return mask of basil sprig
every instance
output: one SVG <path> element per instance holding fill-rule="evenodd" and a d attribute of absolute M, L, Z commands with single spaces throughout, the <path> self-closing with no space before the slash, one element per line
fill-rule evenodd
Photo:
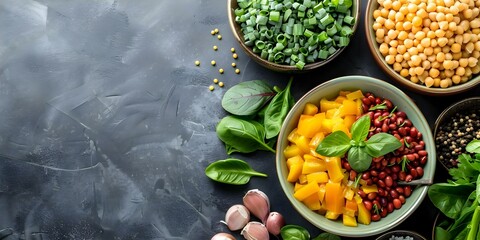
<path fill-rule="evenodd" d="M 350 130 L 352 137 L 350 138 L 347 134 L 342 131 L 336 131 L 328 135 L 317 147 L 316 152 L 326 157 L 342 156 L 347 153 L 348 155 L 348 161 L 352 168 L 357 172 L 362 172 L 366 170 L 370 167 L 373 157 L 379 157 L 384 155 L 397 149 L 402 145 L 400 141 L 392 135 L 385 133 L 378 133 L 366 140 L 369 132 L 371 121 L 369 115 L 364 115 L 354 122 Z"/>

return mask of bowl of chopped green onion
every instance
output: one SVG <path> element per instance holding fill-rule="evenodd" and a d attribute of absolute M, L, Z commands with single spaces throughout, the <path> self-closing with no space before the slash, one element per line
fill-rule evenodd
<path fill-rule="evenodd" d="M 339 55 L 348 45 L 358 26 L 360 0 L 330 0 L 318 1 L 314 0 L 294 1 L 266 0 L 228 0 L 228 9 L 229 23 L 235 37 L 248 56 L 261 65 L 273 71 L 295 73 L 309 71 L 325 65 Z"/>

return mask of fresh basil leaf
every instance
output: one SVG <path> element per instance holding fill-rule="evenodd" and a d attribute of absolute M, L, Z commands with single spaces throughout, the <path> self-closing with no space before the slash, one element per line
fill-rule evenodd
<path fill-rule="evenodd" d="M 235 152 L 248 153 L 253 152 L 257 150 L 265 150 L 275 152 L 275 150 L 265 143 L 265 132 L 263 126 L 259 123 L 255 121 L 249 121 L 233 116 L 227 116 L 221 120 L 218 124 L 216 128 L 217 136 L 225 143 L 227 150 L 231 153 Z"/>
<path fill-rule="evenodd" d="M 472 153 L 480 153 L 480 140 L 476 139 L 475 139 L 471 141 L 467 144 L 466 149 L 466 151 Z"/>
<path fill-rule="evenodd" d="M 332 157 L 338 156 L 342 156 L 344 154 L 350 149 L 351 145 L 351 140 L 347 134 L 342 131 L 335 131 L 325 137 L 316 148 L 316 152 L 323 156 Z"/>
<path fill-rule="evenodd" d="M 351 129 L 352 140 L 353 140 L 357 143 L 361 142 L 359 141 L 364 141 L 367 137 L 369 132 L 371 120 L 369 116 L 370 115 L 364 115 L 357 120 L 352 124 Z"/>
<path fill-rule="evenodd" d="M 283 240 L 308 240 L 310 239 L 310 235 L 308 231 L 304 228 L 300 226 L 294 225 L 286 225 L 281 228 L 281 236 Z"/>
<path fill-rule="evenodd" d="M 285 118 L 292 107 L 294 102 L 290 91 L 291 85 L 293 78 L 291 78 L 288 83 L 284 90 L 275 95 L 271 101 L 268 105 L 266 111 L 265 110 L 264 125 L 266 134 L 266 138 L 269 139 L 276 137 L 279 133 Z"/>
<path fill-rule="evenodd" d="M 370 137 L 366 142 L 366 149 L 368 154 L 373 157 L 379 157 L 391 152 L 397 149 L 402 145 L 400 141 L 392 135 L 385 133 L 378 133 Z"/>
<path fill-rule="evenodd" d="M 318 235 L 318 236 L 312 239 L 313 240 L 340 240 L 342 239 L 338 236 L 330 233 L 325 232 Z"/>
<path fill-rule="evenodd" d="M 441 227 L 435 227 L 435 239 L 438 240 L 450 240 L 451 238 L 451 237 L 448 231 Z"/>
<path fill-rule="evenodd" d="M 470 193 L 475 190 L 474 184 L 460 184 L 440 183 L 436 183 L 429 187 L 428 192 L 429 198 L 434 205 L 446 216 L 453 219 L 457 218 L 460 214 L 465 204 Z"/>
<path fill-rule="evenodd" d="M 480 175 L 478 175 L 476 183 L 476 199 L 480 205 Z"/>
<path fill-rule="evenodd" d="M 270 86 L 265 82 L 261 80 L 254 80 L 250 81 L 246 81 L 235 85 L 226 91 L 222 99 L 221 104 L 224 109 L 230 113 L 235 115 L 244 116 L 252 115 L 259 111 L 262 107 L 266 105 L 276 94 Z"/>
<path fill-rule="evenodd" d="M 363 148 L 354 146 L 349 149 L 347 158 L 350 165 L 355 171 L 359 173 L 369 169 L 370 166 L 372 161 L 372 157 L 367 153 L 366 148 Z"/>
<path fill-rule="evenodd" d="M 230 158 L 223 160 L 219 160 L 212 163 L 205 169 L 205 174 L 211 179 L 218 182 L 229 184 L 238 185 L 242 185 L 248 183 L 251 177 L 254 176 L 267 177 L 267 175 L 263 173 L 258 172 L 251 168 L 249 164 L 245 161 L 238 159 Z"/>

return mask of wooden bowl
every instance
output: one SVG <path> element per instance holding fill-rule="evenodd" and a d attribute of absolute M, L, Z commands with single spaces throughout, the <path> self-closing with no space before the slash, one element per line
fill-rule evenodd
<path fill-rule="evenodd" d="M 253 52 L 252 48 L 245 45 L 242 31 L 240 25 L 236 23 L 234 10 L 238 7 L 237 0 L 228 0 L 228 12 L 229 24 L 235 38 L 238 42 L 247 55 L 252 58 L 255 62 L 268 69 L 279 72 L 291 73 L 295 73 L 308 72 L 312 70 L 316 69 L 328 63 L 334 59 L 342 53 L 345 47 L 340 48 L 333 54 L 324 60 L 306 64 L 301 70 L 294 66 L 287 65 L 270 62 L 262 58 L 257 54 Z M 360 0 L 353 0 L 352 9 L 352 15 L 355 19 L 355 23 L 352 27 L 353 33 L 350 39 L 356 31 L 359 21 L 360 11 Z"/>
<path fill-rule="evenodd" d="M 411 82 L 410 80 L 400 75 L 398 72 L 394 71 L 393 67 L 386 63 L 385 59 L 379 50 L 379 45 L 376 41 L 375 31 L 373 30 L 372 25 L 374 22 L 373 14 L 374 10 L 378 9 L 379 5 L 378 0 L 369 0 L 366 11 L 365 22 L 365 28 L 368 45 L 371 52 L 375 60 L 382 70 L 395 80 L 411 90 L 422 94 L 434 96 L 441 96 L 457 94 L 471 89 L 480 84 L 480 75 L 476 75 L 471 79 L 464 83 L 446 88 L 432 87 L 426 87 L 425 85 Z"/>

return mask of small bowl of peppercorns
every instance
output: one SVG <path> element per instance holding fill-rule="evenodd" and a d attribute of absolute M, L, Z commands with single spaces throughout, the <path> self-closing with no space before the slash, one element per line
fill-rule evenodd
<path fill-rule="evenodd" d="M 437 152 L 437 158 L 442 165 L 447 169 L 454 168 L 457 166 L 459 154 L 465 153 L 465 148 L 468 143 L 474 139 L 480 139 L 480 97 L 471 97 L 457 102 L 447 108 L 440 114 L 435 123 L 434 131 L 434 135 Z"/>

